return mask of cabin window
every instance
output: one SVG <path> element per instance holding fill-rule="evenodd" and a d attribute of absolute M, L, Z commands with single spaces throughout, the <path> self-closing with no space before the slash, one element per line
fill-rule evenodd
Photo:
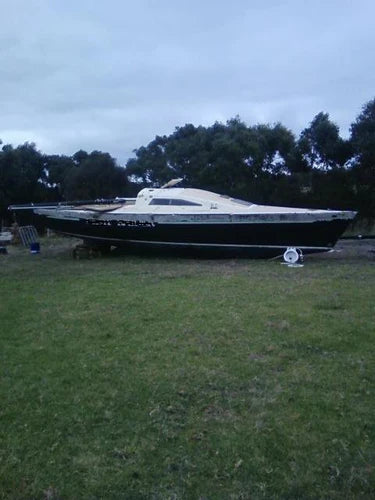
<path fill-rule="evenodd" d="M 202 206 L 201 204 L 194 202 L 186 200 L 178 199 L 155 198 L 154 198 L 150 201 L 150 205 L 161 205 L 182 206 Z"/>
<path fill-rule="evenodd" d="M 169 199 L 157 198 L 153 198 L 150 203 L 150 205 L 169 205 L 170 200 Z"/>

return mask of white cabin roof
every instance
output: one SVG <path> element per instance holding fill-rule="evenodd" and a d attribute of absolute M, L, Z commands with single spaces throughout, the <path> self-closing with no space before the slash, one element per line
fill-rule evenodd
<path fill-rule="evenodd" d="M 145 188 L 139 192 L 136 201 L 136 205 L 146 204 L 149 205 L 152 199 L 168 199 L 199 203 L 203 208 L 211 208 L 212 203 L 225 207 L 234 206 L 249 206 L 253 205 L 252 203 L 232 198 L 205 190 L 190 188 L 171 188 L 167 189 L 157 188 Z"/>
<path fill-rule="evenodd" d="M 204 190 L 189 188 L 144 188 L 139 192 L 134 205 L 126 205 L 113 211 L 115 212 L 158 213 L 163 213 L 167 214 L 174 213 L 211 213 L 218 212 L 226 214 L 289 213 L 326 212 L 326 210 L 317 210 L 311 209 L 260 205 Z"/>

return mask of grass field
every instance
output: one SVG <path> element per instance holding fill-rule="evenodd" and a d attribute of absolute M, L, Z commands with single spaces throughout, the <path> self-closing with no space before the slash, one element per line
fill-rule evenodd
<path fill-rule="evenodd" d="M 208 260 L 117 255 L 91 260 L 73 261 L 67 248 L 73 244 L 67 239 L 44 239 L 41 255 L 31 256 L 25 249 L 12 247 L 8 256 L 0 256 L 0 373 L 1 377 L 0 438 L 0 498 L 8 499 L 280 499 L 375 498 L 375 270 L 373 253 L 345 250 L 341 254 L 311 257 L 303 268 L 290 268 L 275 261 L 239 260 Z"/>

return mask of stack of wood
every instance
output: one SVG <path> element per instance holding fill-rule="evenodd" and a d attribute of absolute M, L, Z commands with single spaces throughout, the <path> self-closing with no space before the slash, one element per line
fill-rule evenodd
<path fill-rule="evenodd" d="M 78 260 L 85 259 L 91 259 L 99 257 L 100 257 L 106 252 L 103 252 L 101 248 L 87 245 L 85 244 L 80 244 L 75 246 L 72 253 L 73 257 L 74 258 Z"/>

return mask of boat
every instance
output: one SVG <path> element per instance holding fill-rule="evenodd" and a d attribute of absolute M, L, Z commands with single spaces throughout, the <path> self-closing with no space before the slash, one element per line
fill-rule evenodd
<path fill-rule="evenodd" d="M 108 248 L 112 246 L 128 246 L 209 250 L 221 254 L 241 253 L 251 257 L 271 257 L 285 254 L 284 260 L 291 262 L 303 254 L 330 251 L 357 213 L 353 211 L 283 207 L 260 205 L 200 189 L 176 187 L 180 179 L 175 179 L 160 188 L 143 188 L 135 198 L 118 198 L 108 203 L 69 204 L 53 206 L 32 207 L 34 214 L 40 218 L 47 227 L 59 233 L 82 239 L 85 243 Z M 289 259 L 285 257 L 289 250 Z"/>

